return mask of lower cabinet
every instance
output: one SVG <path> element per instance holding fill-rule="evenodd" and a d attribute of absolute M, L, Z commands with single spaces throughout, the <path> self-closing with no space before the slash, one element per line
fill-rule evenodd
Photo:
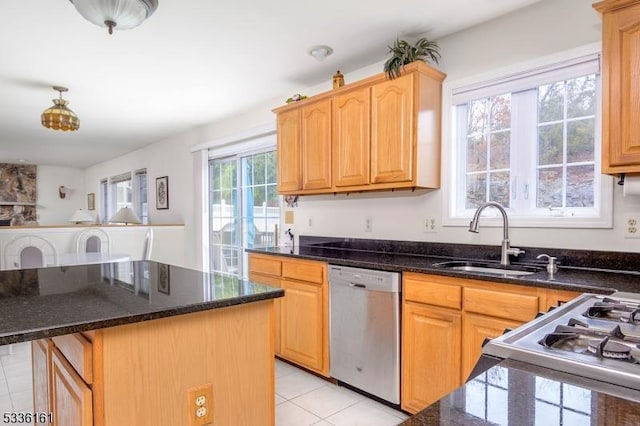
<path fill-rule="evenodd" d="M 539 311 L 546 311 L 548 306 L 570 299 L 580 294 L 574 292 L 550 290 L 532 287 L 417 273 L 403 273 L 402 378 L 401 407 L 408 412 L 415 413 L 441 398 L 465 382 L 481 356 L 482 345 L 485 339 L 500 336 L 508 329 L 513 329 L 534 318 Z"/>
<path fill-rule="evenodd" d="M 51 339 L 41 339 L 32 343 L 33 396 L 35 413 L 50 413 L 54 425 L 93 426 L 93 401 L 91 388 L 83 379 Z M 81 335 L 62 336 L 66 338 L 87 340 Z M 77 360 L 82 354 L 67 352 L 68 356 Z M 65 347 L 65 351 L 70 348 Z"/>
<path fill-rule="evenodd" d="M 197 426 L 206 424 L 247 426 L 275 424 L 275 399 L 273 335 L 273 300 L 265 300 L 251 303 L 101 329 L 93 332 L 64 335 L 32 342 L 34 412 L 51 413 L 54 426 L 192 425 Z M 195 400 L 190 399 L 197 389 L 210 389 L 212 397 L 207 399 L 207 409 L 211 411 L 212 423 L 204 423 L 195 416 Z"/>
<path fill-rule="evenodd" d="M 403 313 L 402 358 L 402 391 L 401 400 L 403 409 L 412 412 L 416 412 L 447 394 L 461 384 L 459 367 L 461 351 L 462 322 L 460 312 L 414 303 L 405 303 Z"/>
<path fill-rule="evenodd" d="M 92 391 L 58 349 L 54 347 L 53 351 L 51 367 L 52 371 L 50 388 L 52 405 L 51 409 L 55 425 L 75 425 L 88 426 L 93 425 Z"/>
<path fill-rule="evenodd" d="M 281 355 L 285 358 L 316 371 L 322 371 L 324 366 L 324 343 L 323 308 L 324 300 L 322 287 L 316 284 L 286 280 L 282 280 L 281 285 L 285 292 L 285 299 L 281 306 Z"/>
<path fill-rule="evenodd" d="M 278 356 L 329 378 L 329 328 L 327 266 L 325 262 L 313 261 L 280 256 L 249 253 L 249 279 L 254 282 L 280 287 L 285 290 L 285 296 L 276 301 L 275 326 L 275 351 Z"/>
<path fill-rule="evenodd" d="M 50 392 L 49 391 L 51 380 L 50 374 L 51 372 L 51 360 L 53 348 L 53 342 L 49 339 L 44 339 L 33 341 L 31 346 L 32 352 L 33 389 L 34 413 L 47 413 L 51 412 Z"/>
<path fill-rule="evenodd" d="M 494 338 L 504 334 L 505 329 L 513 329 L 523 324 L 523 322 L 514 321 L 498 318 L 485 316 L 469 313 L 465 313 L 463 320 L 462 331 L 462 339 L 463 343 L 461 372 L 463 381 L 466 381 L 481 355 L 482 345 L 486 338 Z"/>

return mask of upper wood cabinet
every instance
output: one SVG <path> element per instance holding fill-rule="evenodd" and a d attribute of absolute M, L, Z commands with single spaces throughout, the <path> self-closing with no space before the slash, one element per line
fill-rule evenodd
<path fill-rule="evenodd" d="M 331 99 L 323 99 L 306 105 L 301 110 L 301 137 L 302 159 L 302 190 L 331 189 Z"/>
<path fill-rule="evenodd" d="M 335 96 L 333 100 L 332 132 L 333 152 L 332 162 L 333 166 L 334 185 L 339 188 L 369 184 L 370 166 L 370 91 L 369 87 L 359 88 Z"/>
<path fill-rule="evenodd" d="M 402 77 L 388 81 L 384 73 L 339 88 L 274 110 L 277 115 L 278 130 L 279 192 L 286 194 L 312 194 L 423 187 L 437 189 L 440 185 L 441 87 L 445 74 L 419 61 L 406 66 Z M 303 176 L 296 185 L 294 181 L 296 176 Z"/>
<path fill-rule="evenodd" d="M 640 128 L 637 124 L 640 120 L 640 0 L 605 0 L 592 5 L 602 15 L 603 25 L 602 114 L 602 172 L 608 174 L 631 173 L 640 173 Z"/>
<path fill-rule="evenodd" d="M 372 102 L 371 117 L 372 121 L 371 144 L 371 179 L 372 183 L 408 182 L 412 181 L 414 174 L 414 124 L 413 106 L 414 98 L 414 74 L 408 74 L 396 79 L 376 84 L 371 88 L 372 94 Z"/>
<path fill-rule="evenodd" d="M 301 150 L 300 137 L 301 133 L 300 110 L 290 110 L 278 115 L 277 120 L 277 135 L 278 147 L 277 151 L 278 171 L 278 191 L 284 193 L 294 193 L 302 189 L 301 161 Z"/>

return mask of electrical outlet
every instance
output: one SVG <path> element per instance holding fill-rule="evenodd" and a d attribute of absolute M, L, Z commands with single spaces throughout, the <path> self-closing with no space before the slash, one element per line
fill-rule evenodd
<path fill-rule="evenodd" d="M 308 226 L 310 229 L 313 225 L 313 217 L 309 217 L 308 220 Z"/>
<path fill-rule="evenodd" d="M 424 232 L 427 233 L 436 233 L 437 231 L 435 218 L 431 217 L 425 219 L 424 224 Z"/>
<path fill-rule="evenodd" d="M 211 425 L 213 421 L 213 391 L 212 384 L 206 384 L 201 386 L 188 389 L 188 404 L 189 426 L 200 426 Z"/>
<path fill-rule="evenodd" d="M 624 234 L 626 239 L 631 239 L 640 238 L 640 220 L 635 216 L 631 215 L 627 215 L 624 220 L 623 227 L 624 225 Z"/>
<path fill-rule="evenodd" d="M 372 232 L 372 226 L 373 218 L 371 217 L 366 217 L 365 220 L 365 232 Z"/>

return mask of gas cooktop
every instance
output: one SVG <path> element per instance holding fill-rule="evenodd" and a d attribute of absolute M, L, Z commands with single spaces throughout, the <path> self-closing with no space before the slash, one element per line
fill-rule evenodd
<path fill-rule="evenodd" d="M 640 294 L 626 293 L 616 293 L 611 296 L 584 294 L 565 304 L 512 331 L 490 341 L 483 347 L 483 353 L 501 358 L 513 359 L 634 389 L 640 390 Z"/>

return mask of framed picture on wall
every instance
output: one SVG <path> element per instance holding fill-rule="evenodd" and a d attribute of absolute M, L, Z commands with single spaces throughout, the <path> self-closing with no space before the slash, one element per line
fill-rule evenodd
<path fill-rule="evenodd" d="M 169 199 L 168 180 L 168 176 L 163 176 L 165 177 L 160 177 L 156 178 L 156 209 L 169 209 Z"/>
<path fill-rule="evenodd" d="M 88 193 L 87 198 L 87 209 L 90 210 L 95 210 L 95 193 Z"/>
<path fill-rule="evenodd" d="M 170 293 L 170 266 L 166 264 L 159 263 L 157 267 L 158 271 L 157 291 L 169 295 Z"/>

